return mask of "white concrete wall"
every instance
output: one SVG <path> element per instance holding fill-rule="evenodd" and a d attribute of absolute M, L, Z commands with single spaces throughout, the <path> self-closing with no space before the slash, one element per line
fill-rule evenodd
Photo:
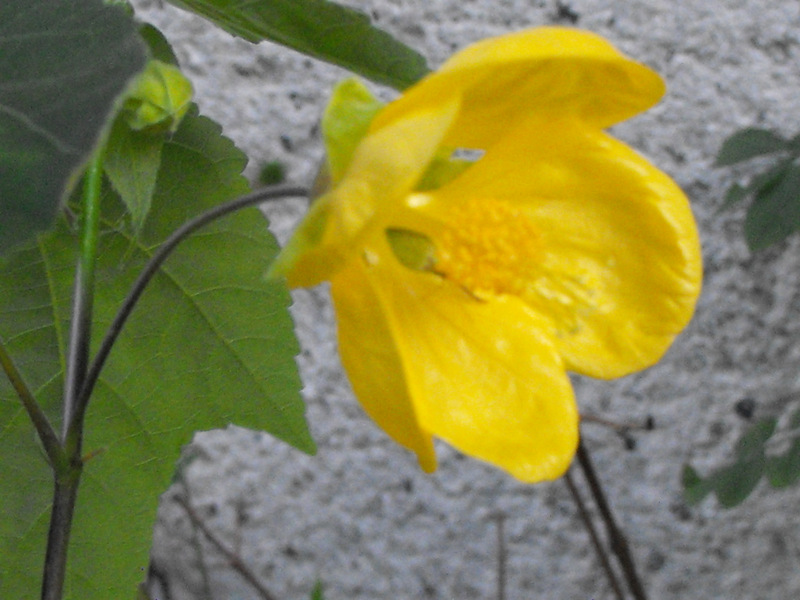
<path fill-rule="evenodd" d="M 598 425 L 586 425 L 583 432 L 619 519 L 627 533 L 652 600 L 698 598 L 784 600 L 800 597 L 800 487 L 777 493 L 763 484 L 741 508 L 722 511 L 713 498 L 692 509 L 681 500 L 680 470 L 686 460 L 705 470 L 724 461 L 747 423 L 734 412 L 735 403 L 746 396 L 757 400 L 757 417 L 777 413 L 800 398 L 800 235 L 760 255 L 750 255 L 742 238 L 743 208 L 717 213 L 734 172 L 712 168 L 713 158 L 725 136 L 746 125 L 772 126 L 790 135 L 800 130 L 800 3 L 788 0 L 564 0 L 580 26 L 606 36 L 623 51 L 657 69 L 668 81 L 669 94 L 657 108 L 614 129 L 617 134 L 671 174 L 689 195 L 701 227 L 706 275 L 696 317 L 659 366 L 611 384 L 581 379 L 576 384 L 581 409 L 621 421 L 655 417 L 656 430 L 636 435 L 636 449 L 628 451 L 615 433 Z M 420 473 L 412 456 L 393 444 L 362 414 L 343 376 L 335 350 L 333 315 L 324 289 L 296 292 L 294 312 L 303 349 L 300 361 L 311 428 L 320 448 L 317 457 L 307 457 L 265 435 L 236 429 L 199 435 L 191 450 L 198 457 L 187 470 L 195 505 L 281 599 L 306 599 L 317 577 L 325 583 L 327 600 L 495 599 L 496 537 L 492 513 L 506 514 L 508 599 L 603 599 L 612 597 L 564 483 L 524 486 L 502 473 L 440 446 L 441 467 L 434 476 Z M 254 178 L 259 161 L 284 161 L 291 182 L 308 182 L 322 153 L 317 123 L 331 85 L 346 73 L 271 44 L 251 45 L 156 0 L 136 0 L 142 18 L 158 25 L 168 35 L 197 90 L 197 101 L 252 158 L 247 173 Z M 376 23 L 424 53 L 435 67 L 454 50 L 481 38 L 531 26 L 565 21 L 552 0 L 350 0 L 370 12 Z M 167 493 L 156 531 L 155 561 L 171 580 L 174 600 L 201 598 L 190 529 Z M 205 549 L 214 600 L 257 597 L 211 550 Z M 303 212 L 302 202 L 270 209 L 275 231 L 283 239 Z"/>

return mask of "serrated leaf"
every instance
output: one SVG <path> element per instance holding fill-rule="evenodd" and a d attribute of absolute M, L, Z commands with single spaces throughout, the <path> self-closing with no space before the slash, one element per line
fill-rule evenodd
<path fill-rule="evenodd" d="M 754 157 L 788 150 L 789 142 L 780 136 L 768 130 L 756 128 L 747 128 L 736 132 L 725 140 L 718 154 L 716 161 L 717 166 L 729 165 L 744 161 Z"/>
<path fill-rule="evenodd" d="M 71 176 L 86 159 L 112 112 L 116 98 L 131 77 L 144 66 L 145 50 L 133 22 L 122 8 L 107 6 L 100 0 L 4 0 L 0 4 L 0 253 L 51 226 Z"/>
<path fill-rule="evenodd" d="M 235 0 L 168 0 L 173 4 L 201 15 L 233 34 L 255 43 L 265 40 L 276 42 L 317 58 L 336 64 L 379 83 L 402 90 L 419 80 L 428 72 L 425 58 L 383 31 L 372 26 L 368 17 L 363 13 L 327 0 L 253 0 L 246 2 Z"/>
<path fill-rule="evenodd" d="M 264 267 L 278 251 L 262 215 L 255 207 L 216 221 L 183 242 L 156 276 L 127 323 L 101 377 L 88 410 L 84 450 L 93 455 L 84 468 L 72 536 L 65 600 L 103 600 L 134 597 L 137 582 L 145 577 L 158 496 L 169 483 L 179 451 L 195 431 L 234 424 L 268 431 L 305 451 L 314 451 L 304 420 L 294 357 L 298 349 L 287 309 L 290 299 L 284 286 L 263 280 Z M 120 199 L 108 187 L 103 199 L 103 227 L 98 262 L 93 348 L 97 344 L 137 274 L 163 239 L 189 217 L 249 189 L 240 172 L 246 160 L 212 121 L 191 114 L 165 145 L 151 213 L 138 239 L 134 239 L 117 218 L 123 211 Z M 7 345 L 30 388 L 57 426 L 77 239 L 63 221 L 54 230 L 0 261 L 0 341 Z M 52 486 L 48 468 L 23 410 L 5 378 L 0 376 L 0 552 L 0 598 L 37 598 Z"/>
<path fill-rule="evenodd" d="M 795 440 L 791 446 L 785 454 L 767 458 L 766 471 L 769 482 L 773 487 L 780 488 L 788 487 L 800 481 L 800 440 Z"/>
<path fill-rule="evenodd" d="M 767 189 L 756 193 L 754 200 L 748 211 L 745 222 L 745 236 L 750 249 L 754 251 L 763 249 L 782 240 L 800 227 L 800 166 L 790 165 L 785 171 L 780 179 Z"/>

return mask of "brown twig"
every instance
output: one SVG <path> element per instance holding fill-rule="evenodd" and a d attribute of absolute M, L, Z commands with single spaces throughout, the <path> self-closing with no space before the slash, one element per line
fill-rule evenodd
<path fill-rule="evenodd" d="M 496 511 L 490 517 L 497 522 L 497 527 L 497 600 L 505 600 L 507 552 L 505 542 L 505 528 L 504 528 L 506 516 L 504 512 Z"/>
<path fill-rule="evenodd" d="M 251 569 L 246 565 L 241 557 L 226 546 L 207 526 L 190 504 L 182 496 L 177 496 L 175 499 L 184 509 L 187 515 L 195 527 L 200 530 L 217 551 L 225 557 L 231 567 L 243 577 L 258 593 L 263 600 L 275 600 L 275 596 L 265 587 Z"/>
<path fill-rule="evenodd" d="M 592 517 L 589 513 L 569 470 L 564 477 L 565 482 L 572 496 L 578 510 L 579 515 L 583 522 L 602 567 L 605 572 L 610 585 L 615 595 L 618 600 L 624 600 L 624 595 L 602 543 L 592 521 Z"/>
<path fill-rule="evenodd" d="M 629 588 L 635 600 L 647 600 L 643 585 L 637 573 L 629 547 L 626 539 L 616 522 L 587 450 L 581 440 L 577 452 L 578 463 L 583 473 L 599 511 L 605 524 L 611 547 L 618 559 Z"/>
<path fill-rule="evenodd" d="M 581 413 L 580 418 L 582 423 L 589 423 L 601 425 L 612 429 L 617 432 L 624 432 L 634 430 L 649 430 L 653 429 L 650 417 L 643 422 L 637 422 L 633 421 L 621 422 L 616 421 L 595 415 Z"/>

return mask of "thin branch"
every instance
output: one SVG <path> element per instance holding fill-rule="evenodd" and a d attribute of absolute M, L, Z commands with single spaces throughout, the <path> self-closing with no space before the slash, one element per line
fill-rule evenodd
<path fill-rule="evenodd" d="M 506 517 L 505 513 L 499 511 L 492 514 L 491 517 L 496 521 L 497 527 L 497 600 L 505 600 L 506 596 L 505 589 L 506 589 L 507 557 L 507 553 L 505 541 L 505 521 Z"/>
<path fill-rule="evenodd" d="M 580 418 L 582 423 L 590 423 L 605 426 L 617 432 L 624 432 L 632 430 L 643 430 L 648 431 L 653 429 L 653 426 L 649 418 L 642 422 L 635 422 L 631 421 L 627 422 L 618 422 L 595 415 L 581 413 Z"/>
<path fill-rule="evenodd" d="M 198 229 L 220 218 L 244 208 L 255 206 L 264 202 L 281 198 L 307 196 L 308 189 L 297 186 L 277 186 L 275 187 L 262 189 L 215 207 L 185 223 L 171 234 L 152 256 L 134 284 L 110 326 L 89 368 L 80 393 L 81 402 L 87 403 L 107 358 L 124 325 L 149 282 L 178 244 Z"/>
<path fill-rule="evenodd" d="M 615 595 L 618 600 L 624 600 L 624 595 L 616 575 L 609 561 L 602 543 L 592 521 L 591 516 L 588 511 L 569 470 L 564 476 L 565 482 L 572 496 L 578 510 L 579 515 L 583 522 L 602 567 L 606 574 L 610 585 Z"/>
<path fill-rule="evenodd" d="M 226 559 L 232 568 L 238 572 L 258 593 L 263 600 L 275 600 L 275 596 L 271 594 L 260 581 L 257 577 L 244 562 L 241 557 L 226 546 L 219 539 L 206 525 L 189 503 L 182 496 L 177 496 L 175 499 L 183 508 L 194 526 L 201 531 L 208 540 Z"/>
<path fill-rule="evenodd" d="M 211 588 L 211 584 L 201 542 L 198 533 L 198 527 L 193 523 L 191 530 L 191 538 L 190 542 L 195 551 L 197 560 L 197 567 L 201 577 L 201 583 L 202 587 L 200 600 L 212 600 Z M 184 501 L 187 506 L 191 506 L 192 502 L 192 498 L 190 488 L 180 468 L 177 477 L 183 488 L 185 497 Z"/>
<path fill-rule="evenodd" d="M 642 583 L 636 571 L 635 565 L 626 539 L 616 522 L 587 450 L 581 441 L 578 446 L 577 455 L 578 461 L 605 524 L 612 549 L 618 558 L 630 590 L 636 600 L 647 600 Z"/>
<path fill-rule="evenodd" d="M 35 428 L 54 471 L 63 470 L 67 462 L 65 453 L 58 437 L 48 418 L 39 405 L 7 351 L 2 339 L 0 339 L 0 364 L 18 395 Z"/>

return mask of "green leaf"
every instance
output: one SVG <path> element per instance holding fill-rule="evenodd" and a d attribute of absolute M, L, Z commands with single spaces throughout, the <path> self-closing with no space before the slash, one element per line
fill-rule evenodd
<path fill-rule="evenodd" d="M 100 0 L 4 0 L 0 4 L 0 253 L 30 238 L 37 232 L 50 227 L 71 177 L 82 165 L 107 123 L 117 97 L 132 76 L 144 66 L 145 50 L 133 22 L 122 8 L 107 6 Z"/>
<path fill-rule="evenodd" d="M 711 485 L 700 477 L 694 468 L 688 465 L 684 465 L 682 476 L 682 483 L 684 490 L 684 497 L 689 505 L 699 504 L 713 489 Z"/>
<path fill-rule="evenodd" d="M 742 503 L 756 487 L 764 473 L 765 463 L 765 458 L 763 454 L 758 457 L 754 457 L 748 460 L 739 462 L 718 471 L 711 476 L 708 481 L 712 487 L 721 505 L 726 508 L 732 508 Z"/>
<path fill-rule="evenodd" d="M 764 454 L 764 445 L 774 433 L 777 422 L 776 417 L 768 417 L 758 421 L 746 431 L 737 443 L 736 448 L 737 457 L 741 460 L 747 460 L 752 458 L 756 458 Z"/>
<path fill-rule="evenodd" d="M 65 600 L 103 600 L 133 597 L 137 583 L 145 577 L 158 496 L 168 486 L 181 446 L 190 440 L 193 432 L 234 424 L 267 431 L 309 453 L 315 449 L 305 424 L 294 357 L 298 350 L 287 308 L 291 299 L 283 285 L 263 280 L 264 268 L 279 250 L 260 211 L 253 207 L 212 223 L 183 242 L 152 281 L 126 325 L 108 361 L 88 409 L 84 450 L 93 457 L 85 464 L 75 517 Z M 93 348 L 97 345 L 138 273 L 165 237 L 188 218 L 249 190 L 240 172 L 246 160 L 212 121 L 191 113 L 164 147 L 151 213 L 137 239 L 118 221 L 125 208 L 109 186 L 103 198 L 103 228 L 97 270 Z M 0 341 L 5 343 L 27 383 L 58 429 L 76 241 L 68 225 L 61 220 L 55 229 L 0 261 Z M 50 472 L 26 416 L 5 377 L 0 378 L 0 540 L 0 598 L 38 598 L 52 487 Z"/>
<path fill-rule="evenodd" d="M 770 483 L 773 487 L 782 488 L 792 485 L 800 481 L 800 439 L 796 439 L 786 453 L 780 456 L 770 457 L 767 459 L 766 470 L 767 476 Z"/>
<path fill-rule="evenodd" d="M 736 506 L 745 500 L 758 484 L 766 468 L 765 444 L 774 432 L 777 421 L 775 418 L 766 418 L 759 421 L 746 431 L 736 444 L 736 463 L 720 468 L 703 480 L 689 464 L 684 467 L 683 475 L 684 495 L 689 504 L 700 503 L 712 490 L 723 507 L 728 508 Z"/>
<path fill-rule="evenodd" d="M 255 43 L 265 40 L 276 42 L 317 58 L 336 64 L 379 83 L 403 90 L 428 73 L 426 59 L 385 32 L 372 26 L 367 15 L 326 0 L 251 0 L 247 2 L 236 0 L 169 0 L 175 5 L 206 17 L 229 32 Z"/>
<path fill-rule="evenodd" d="M 120 115 L 115 121 L 106 144 L 103 165 L 105 173 L 129 211 L 134 233 L 139 233 L 149 212 L 161 161 L 161 151 L 165 140 L 163 135 L 134 130 L 128 125 L 127 120 Z"/>
<path fill-rule="evenodd" d="M 355 150 L 368 131 L 371 122 L 384 105 L 361 82 L 354 78 L 349 78 L 338 83 L 335 87 L 322 119 L 322 127 L 330 175 L 333 182 L 339 182 L 351 161 Z"/>
<path fill-rule="evenodd" d="M 721 211 L 732 207 L 740 202 L 749 195 L 749 191 L 747 187 L 742 186 L 737 183 L 730 186 L 726 193 L 724 201 L 719 210 Z"/>
<path fill-rule="evenodd" d="M 410 269 L 419 271 L 424 270 L 431 270 L 435 264 L 435 248 L 430 238 L 423 234 L 411 230 L 398 228 L 388 228 L 386 232 L 387 239 L 395 256 L 401 264 Z"/>
<path fill-rule="evenodd" d="M 168 41 L 160 30 L 150 24 L 142 24 L 138 30 L 142 38 L 146 43 L 150 51 L 152 58 L 168 64 L 178 66 L 178 60 L 171 46 Z"/>
<path fill-rule="evenodd" d="M 757 128 L 747 128 L 736 132 L 725 140 L 718 154 L 716 161 L 717 166 L 731 165 L 748 159 L 789 149 L 789 142 L 771 131 Z"/>
<path fill-rule="evenodd" d="M 754 200 L 748 211 L 745 222 L 745 236 L 750 249 L 754 251 L 763 249 L 782 240 L 800 227 L 800 165 L 789 165 L 781 178 L 768 187 L 756 193 Z"/>
<path fill-rule="evenodd" d="M 324 600 L 324 589 L 321 581 L 318 580 L 315 585 L 311 595 L 311 600 Z"/>

